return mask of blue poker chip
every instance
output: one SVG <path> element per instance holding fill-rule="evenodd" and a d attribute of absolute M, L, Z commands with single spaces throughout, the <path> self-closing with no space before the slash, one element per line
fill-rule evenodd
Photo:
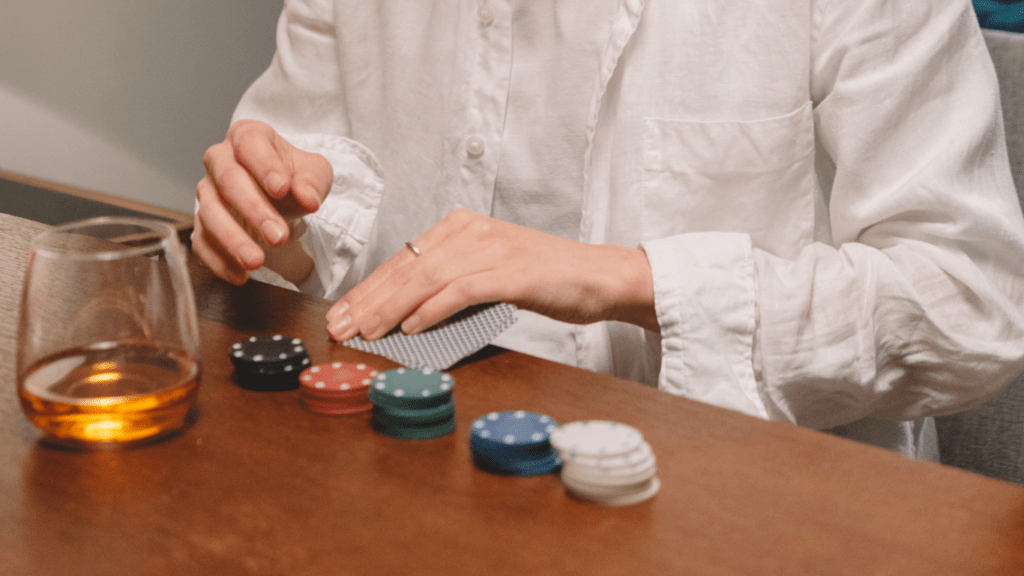
<path fill-rule="evenodd" d="M 497 458 L 491 455 L 471 449 L 474 464 L 482 470 L 495 474 L 519 476 L 531 476 L 547 474 L 558 470 L 562 463 L 558 455 L 553 450 L 549 449 L 546 454 L 531 458 L 521 459 L 516 457 L 506 458 Z"/>
<path fill-rule="evenodd" d="M 510 451 L 515 452 L 529 451 L 534 448 L 543 448 L 549 446 L 550 435 L 558 428 L 558 423 L 546 415 L 523 411 L 508 411 L 506 412 L 493 412 L 479 418 L 472 424 L 471 437 L 481 449 L 492 448 L 500 452 Z"/>
<path fill-rule="evenodd" d="M 471 427 L 470 447 L 474 462 L 479 468 L 492 473 L 516 475 L 532 475 L 545 474 L 557 469 L 562 462 L 549 443 L 550 434 L 558 428 L 558 423 L 548 416 L 519 410 L 521 411 L 493 412 L 476 419 Z"/>
<path fill-rule="evenodd" d="M 490 442 L 483 440 L 471 434 L 469 443 L 471 450 L 484 455 L 493 460 L 501 461 L 512 460 L 526 460 L 538 458 L 552 453 L 553 449 L 549 444 L 545 444 L 522 446 L 502 445 L 504 444 Z"/>

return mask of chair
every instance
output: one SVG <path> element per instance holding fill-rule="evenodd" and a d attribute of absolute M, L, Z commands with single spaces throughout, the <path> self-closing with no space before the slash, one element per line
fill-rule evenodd
<path fill-rule="evenodd" d="M 944 464 L 955 466 L 988 476 L 1024 485 L 1024 374 L 1020 374 L 1000 395 L 973 409 L 956 414 L 936 418 L 939 445 L 940 461 Z M 1024 72 L 1024 34 L 986 29 L 984 33 L 999 79 L 1011 168 L 1019 196 L 1024 206 Z"/>

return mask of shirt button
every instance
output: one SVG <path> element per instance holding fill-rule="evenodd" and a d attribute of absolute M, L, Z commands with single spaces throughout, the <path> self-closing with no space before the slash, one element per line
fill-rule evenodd
<path fill-rule="evenodd" d="M 485 148 L 485 144 L 482 138 L 478 136 L 471 136 L 466 141 L 466 150 L 468 155 L 472 158 L 477 158 L 483 155 Z"/>
<path fill-rule="evenodd" d="M 494 14 L 492 10 L 488 6 L 484 5 L 479 7 L 478 12 L 478 16 L 480 21 L 482 25 L 487 26 L 493 23 L 494 19 Z"/>

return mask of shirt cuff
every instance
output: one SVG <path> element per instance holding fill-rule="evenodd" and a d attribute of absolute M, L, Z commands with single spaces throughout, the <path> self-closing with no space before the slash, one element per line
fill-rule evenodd
<path fill-rule="evenodd" d="M 642 244 L 651 264 L 656 310 L 661 331 L 662 360 L 658 386 L 660 390 L 763 418 L 768 418 L 768 412 L 759 392 L 753 369 L 753 345 L 756 322 L 755 270 L 749 236 L 742 233 L 700 232 L 647 241 Z"/>
<path fill-rule="evenodd" d="M 370 150 L 350 139 L 327 134 L 283 135 L 297 148 L 323 155 L 331 164 L 333 171 L 332 188 L 316 213 L 303 217 L 309 229 L 300 238 L 303 248 L 314 261 L 314 271 L 304 285 L 315 291 L 322 297 L 333 297 L 338 290 L 345 275 L 367 243 L 372 230 L 384 189 L 383 171 L 379 162 Z"/>

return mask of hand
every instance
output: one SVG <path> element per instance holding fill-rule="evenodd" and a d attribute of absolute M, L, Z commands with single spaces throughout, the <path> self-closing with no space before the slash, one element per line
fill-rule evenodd
<path fill-rule="evenodd" d="M 605 320 L 620 320 L 658 331 L 650 267 L 643 250 L 604 245 L 596 246 L 571 241 L 462 210 L 455 210 L 414 242 L 421 255 L 404 248 L 330 308 L 327 316 L 329 333 L 339 342 L 360 334 L 369 341 L 382 337 L 401 321 L 401 329 L 408 334 L 417 333 L 473 304 L 502 301 L 566 322 L 582 324 Z"/>
<path fill-rule="evenodd" d="M 234 284 L 244 284 L 250 271 L 266 265 L 294 283 L 300 283 L 312 270 L 312 262 L 295 241 L 291 243 L 289 225 L 304 214 L 315 212 L 330 189 L 333 177 L 332 167 L 324 157 L 295 148 L 265 123 L 242 119 L 231 126 L 224 141 L 210 147 L 203 158 L 207 174 L 197 185 L 198 208 L 192 239 L 192 249 L 204 264 L 218 276 Z"/>

